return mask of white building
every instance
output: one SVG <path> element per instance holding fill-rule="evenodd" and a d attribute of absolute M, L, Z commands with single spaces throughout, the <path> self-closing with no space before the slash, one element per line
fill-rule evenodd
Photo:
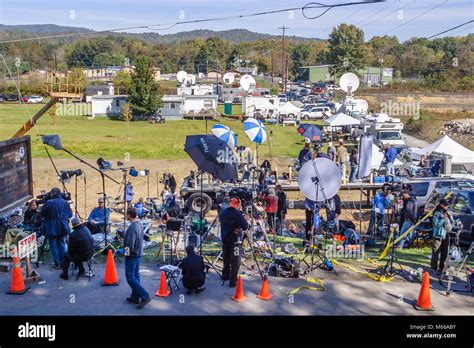
<path fill-rule="evenodd" d="M 217 116 L 217 105 L 218 99 L 217 95 L 165 95 L 162 97 L 163 107 L 159 109 L 162 116 L 169 120 L 177 120 L 185 118 L 194 118 L 198 119 L 204 117 L 209 118 L 213 118 Z"/>
<path fill-rule="evenodd" d="M 253 117 L 262 116 L 265 118 L 272 118 L 278 116 L 278 111 L 280 102 L 278 97 L 252 96 L 248 96 L 243 98 L 242 103 L 242 110 L 243 114 L 247 117 Z"/>
<path fill-rule="evenodd" d="M 189 86 L 181 86 L 177 88 L 177 95 L 181 96 L 182 95 L 213 95 L 214 93 L 215 87 L 212 85 L 193 85 Z"/>
<path fill-rule="evenodd" d="M 101 95 L 113 96 L 114 94 L 114 88 L 113 84 L 107 84 L 105 85 L 91 85 L 87 87 L 84 94 L 85 94 L 86 102 L 90 103 L 92 101 L 92 97 L 94 96 Z"/>
<path fill-rule="evenodd" d="M 117 117 L 121 115 L 123 110 L 123 107 L 127 100 L 128 95 L 95 95 L 91 97 L 92 107 L 92 116 L 94 117 L 98 116 Z"/>

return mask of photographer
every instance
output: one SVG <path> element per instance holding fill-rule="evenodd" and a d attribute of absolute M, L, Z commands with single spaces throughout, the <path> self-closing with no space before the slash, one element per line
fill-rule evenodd
<path fill-rule="evenodd" d="M 240 265 L 240 259 L 241 255 L 240 246 L 238 242 L 243 231 L 249 228 L 248 224 L 241 210 L 241 202 L 239 198 L 235 197 L 231 198 L 229 206 L 221 212 L 219 219 L 221 226 L 222 253 L 224 266 L 223 267 L 222 277 L 223 281 L 229 280 L 229 285 L 231 288 L 236 286 L 238 273 Z"/>
<path fill-rule="evenodd" d="M 405 189 L 402 191 L 403 207 L 401 213 L 401 217 L 403 220 L 403 224 L 400 231 L 400 235 L 402 235 L 412 227 L 416 223 L 417 219 L 417 202 L 415 197 L 411 193 L 409 189 Z M 413 240 L 415 236 L 415 230 L 412 230 L 404 239 L 400 240 L 397 246 L 399 248 L 410 247 Z"/>
<path fill-rule="evenodd" d="M 449 204 L 446 199 L 441 199 L 435 210 L 433 217 L 433 243 L 431 261 L 431 268 L 434 273 L 438 275 L 442 274 L 444 270 L 449 248 L 449 233 L 451 232 L 454 221 L 452 215 L 448 212 Z"/>
<path fill-rule="evenodd" d="M 125 198 L 126 204 L 125 209 L 128 209 L 131 205 L 131 203 L 133 199 L 134 194 L 133 187 L 131 181 L 128 181 L 124 188 L 125 192 Z"/>
<path fill-rule="evenodd" d="M 369 225 L 367 233 L 369 235 L 373 235 L 374 239 L 376 236 L 374 229 L 376 225 L 376 230 L 377 234 L 380 234 L 383 226 L 385 210 L 390 207 L 391 201 L 390 196 L 391 190 L 388 188 L 384 188 L 382 191 L 377 193 L 374 197 L 372 201 L 372 207 Z"/>
<path fill-rule="evenodd" d="M 392 177 L 392 181 L 395 176 L 395 172 L 394 163 L 397 157 L 397 152 L 395 148 L 387 144 L 383 147 L 384 151 L 384 159 L 386 164 L 387 172 L 387 177 Z"/>
<path fill-rule="evenodd" d="M 168 184 L 171 194 L 175 194 L 176 189 L 177 185 L 174 175 L 170 173 L 167 173 L 167 178 Z"/>
<path fill-rule="evenodd" d="M 67 201 L 62 196 L 59 188 L 53 188 L 50 193 L 50 199 L 47 200 L 41 209 L 41 214 L 44 219 L 43 230 L 49 242 L 54 264 L 53 268 L 58 270 L 62 269 L 61 264 L 63 255 L 67 252 L 66 240 L 66 236 L 70 234 L 69 224 L 69 220 L 72 216 L 72 211 Z"/>

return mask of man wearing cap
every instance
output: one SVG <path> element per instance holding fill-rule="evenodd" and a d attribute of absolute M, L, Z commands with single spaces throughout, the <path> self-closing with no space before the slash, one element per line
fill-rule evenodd
<path fill-rule="evenodd" d="M 310 148 L 310 144 L 309 142 L 305 142 L 304 148 L 299 152 L 298 160 L 301 167 L 308 161 L 312 159 L 312 154 Z"/>
<path fill-rule="evenodd" d="M 93 209 L 88 217 L 87 226 L 93 235 L 94 234 L 104 231 L 104 227 L 109 221 L 110 213 L 110 209 L 105 207 L 103 196 L 98 199 L 98 206 Z M 104 222 L 104 214 L 106 215 Z"/>
<path fill-rule="evenodd" d="M 90 232 L 86 225 L 82 223 L 78 217 L 74 217 L 71 221 L 73 229 L 69 237 L 68 252 L 63 256 L 62 267 L 63 272 L 59 275 L 61 279 L 68 280 L 68 271 L 71 261 L 79 268 L 79 277 L 85 274 L 83 263 L 91 259 L 94 251 L 94 241 Z"/>
<path fill-rule="evenodd" d="M 186 247 L 186 251 L 187 255 L 178 265 L 179 268 L 182 269 L 182 274 L 183 276 L 182 281 L 184 286 L 187 290 L 187 294 L 191 294 L 192 292 L 196 292 L 196 294 L 205 290 L 204 284 L 206 277 L 205 269 L 206 269 L 203 257 L 195 253 L 195 246 L 191 244 Z"/>
<path fill-rule="evenodd" d="M 452 215 L 448 212 L 449 204 L 446 199 L 441 199 L 435 210 L 433 217 L 433 241 L 431 261 L 431 269 L 436 274 L 442 274 L 444 271 L 446 258 L 447 258 L 449 247 L 449 232 L 451 232 L 454 221 Z"/>
<path fill-rule="evenodd" d="M 237 282 L 237 276 L 240 265 L 240 254 L 241 256 L 240 246 L 238 243 L 240 234 L 249 227 L 246 219 L 241 209 L 241 203 L 239 198 L 232 197 L 229 206 L 220 213 L 219 220 L 221 224 L 222 253 L 224 266 L 223 267 L 222 277 L 223 281 L 229 280 L 229 287 L 235 287 Z"/>
<path fill-rule="evenodd" d="M 409 189 L 405 189 L 402 191 L 403 207 L 401 213 L 403 221 L 402 227 L 400 231 L 400 235 L 402 235 L 408 231 L 417 221 L 417 202 L 415 197 L 411 193 Z M 400 240 L 396 247 L 400 248 L 407 247 L 407 248 L 411 246 L 412 242 L 415 237 L 415 229 L 412 230 L 404 239 Z"/>

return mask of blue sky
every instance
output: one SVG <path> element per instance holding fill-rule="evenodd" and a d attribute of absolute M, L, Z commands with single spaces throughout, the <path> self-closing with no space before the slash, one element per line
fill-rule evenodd
<path fill-rule="evenodd" d="M 310 2 L 297 0 L 288 1 L 236 0 L 71 0 L 0 0 L 0 24 L 53 24 L 85 27 L 97 30 L 134 26 L 155 24 L 214 17 L 228 16 L 295 7 L 301 7 Z M 198 29 L 223 30 L 237 28 L 244 28 L 252 31 L 271 34 L 280 34 L 278 27 L 285 25 L 289 27 L 288 34 L 306 37 L 326 38 L 333 26 L 343 22 L 355 24 L 362 28 L 368 38 L 386 33 L 398 36 L 402 41 L 414 36 L 429 36 L 472 19 L 474 15 L 474 0 L 389 0 L 384 3 L 355 6 L 333 9 L 319 19 L 305 19 L 301 12 L 274 14 L 251 18 L 194 24 L 179 25 L 171 29 L 156 31 L 161 34 Z M 472 24 L 451 32 L 455 34 L 464 35 L 474 32 Z M 332 4 L 357 0 L 320 0 L 327 4 Z M 411 20 L 438 4 L 442 5 L 416 20 Z M 315 16 L 322 11 L 313 9 L 307 11 L 307 16 Z M 145 30 L 131 31 L 141 32 Z"/>

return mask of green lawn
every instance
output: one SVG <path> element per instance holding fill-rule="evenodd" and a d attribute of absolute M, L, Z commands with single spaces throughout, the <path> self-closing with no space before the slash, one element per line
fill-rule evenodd
<path fill-rule="evenodd" d="M 187 154 L 183 150 L 186 135 L 206 133 L 205 121 L 170 121 L 163 124 L 150 124 L 144 121 L 130 122 L 130 139 L 127 139 L 126 122 L 104 118 L 90 119 L 86 116 L 57 116 L 55 125 L 47 112 L 40 120 L 35 128 L 29 132 L 32 138 L 33 156 L 42 157 L 47 156 L 38 134 L 59 134 L 65 147 L 78 155 L 90 158 L 101 156 L 112 159 L 123 158 L 125 153 L 129 153 L 133 158 L 156 159 L 165 159 L 169 160 L 187 158 Z M 297 132 L 295 127 L 267 126 L 267 132 L 274 131 L 270 141 L 258 147 L 259 157 L 296 157 L 302 145 L 302 138 Z M 43 105 L 36 105 L 0 104 L 0 139 L 8 139 L 29 117 L 27 109 L 32 116 Z M 246 145 L 255 148 L 243 131 L 243 123 L 238 120 L 231 120 L 223 118 L 219 121 L 233 129 L 238 138 L 238 144 Z M 52 150 L 51 154 L 55 157 L 69 157 L 63 153 Z M 212 126 L 217 121 L 208 121 L 208 133 Z"/>

